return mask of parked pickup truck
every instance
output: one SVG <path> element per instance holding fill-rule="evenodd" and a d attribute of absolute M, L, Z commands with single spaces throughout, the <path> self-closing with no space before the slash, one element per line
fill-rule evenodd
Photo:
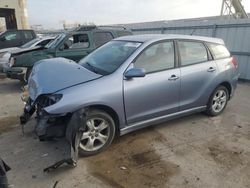
<path fill-rule="evenodd" d="M 44 59 L 52 58 L 57 57 L 62 57 L 67 58 L 73 60 L 77 62 L 97 48 L 110 41 L 114 38 L 120 37 L 121 36 L 132 35 L 131 31 L 127 29 L 122 27 L 106 26 L 82 26 L 74 31 L 67 33 L 63 33 L 58 36 L 55 40 L 44 47 L 37 47 L 30 49 L 17 51 L 16 53 L 12 53 L 9 62 L 9 68 L 5 68 L 5 72 L 7 73 L 7 77 L 16 79 L 20 79 L 20 76 L 14 74 L 24 74 L 23 72 L 16 73 L 15 71 L 11 71 L 16 67 L 22 67 L 26 68 L 26 72 L 23 79 L 27 82 L 32 69 L 32 68 L 37 61 Z"/>
<path fill-rule="evenodd" d="M 28 42 L 36 38 L 37 37 L 34 31 L 32 30 L 8 30 L 0 34 L 0 49 L 14 47 L 19 47 Z"/>
<path fill-rule="evenodd" d="M 8 62 L 12 52 L 13 53 L 14 53 L 19 50 L 27 49 L 32 48 L 36 46 L 46 46 L 47 44 L 55 39 L 55 37 L 53 37 L 47 36 L 49 37 L 45 37 L 41 38 L 42 37 L 36 38 L 26 43 L 20 47 L 15 47 L 0 49 L 0 72 L 2 72 L 3 68 L 3 66 L 7 66 L 8 68 Z M 19 70 L 21 70 L 21 68 L 16 69 Z"/>

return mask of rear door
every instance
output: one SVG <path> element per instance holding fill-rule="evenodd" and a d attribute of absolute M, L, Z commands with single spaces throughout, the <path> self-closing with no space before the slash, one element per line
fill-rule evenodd
<path fill-rule="evenodd" d="M 213 83 L 218 71 L 216 63 L 212 60 L 211 55 L 204 43 L 199 41 L 179 40 L 178 43 L 179 54 L 181 77 L 180 103 L 180 111 L 194 108 L 203 106 L 207 104 L 209 96 L 214 88 Z"/>
<path fill-rule="evenodd" d="M 84 33 L 79 33 L 70 35 L 66 37 L 64 41 L 60 44 L 56 51 L 56 57 L 64 57 L 78 62 L 81 59 L 93 51 L 93 46 L 91 41 L 90 40 L 90 33 L 88 32 Z"/>
<path fill-rule="evenodd" d="M 138 56 L 133 64 L 134 67 L 139 68 L 143 68 L 146 72 L 146 76 L 141 78 L 135 78 L 127 80 L 124 80 L 124 100 L 127 123 L 130 124 L 158 117 L 172 113 L 178 112 L 179 102 L 180 78 L 180 70 L 176 66 L 175 62 L 175 58 L 174 41 L 164 41 L 152 45 L 147 48 Z"/>

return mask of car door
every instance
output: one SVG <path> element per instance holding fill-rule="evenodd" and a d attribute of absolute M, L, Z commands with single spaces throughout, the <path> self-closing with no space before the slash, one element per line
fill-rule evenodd
<path fill-rule="evenodd" d="M 180 70 L 176 66 L 175 62 L 175 58 L 174 41 L 163 41 L 149 46 L 139 55 L 133 63 L 132 66 L 145 69 L 146 73 L 146 76 L 141 78 L 133 78 L 128 80 L 124 79 L 124 100 L 127 123 L 130 124 L 162 116 L 168 114 L 174 113 L 178 111 L 179 103 L 180 77 Z"/>
<path fill-rule="evenodd" d="M 180 104 L 180 111 L 200 107 L 206 105 L 209 97 L 213 89 L 213 83 L 215 78 L 217 74 L 217 69 L 215 61 L 212 60 L 210 53 L 204 43 L 199 41 L 179 40 L 178 42 L 179 56 L 181 76 Z"/>
<path fill-rule="evenodd" d="M 74 34 L 67 36 L 63 42 L 61 43 L 56 51 L 56 57 L 64 57 L 78 62 L 81 59 L 93 51 L 93 46 L 92 46 L 90 41 L 90 37 L 89 33 L 78 33 Z"/>

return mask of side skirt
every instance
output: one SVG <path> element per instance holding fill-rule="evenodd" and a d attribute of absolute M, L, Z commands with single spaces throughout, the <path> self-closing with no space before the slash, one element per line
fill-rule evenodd
<path fill-rule="evenodd" d="M 120 134 L 121 136 L 136 130 L 144 128 L 150 126 L 154 124 L 156 124 L 164 122 L 168 120 L 175 119 L 175 118 L 184 116 L 195 113 L 200 112 L 206 110 L 206 106 L 200 106 L 202 107 L 198 107 L 182 111 L 170 114 L 168 114 L 164 116 L 158 117 L 143 121 L 131 124 L 120 130 Z"/>

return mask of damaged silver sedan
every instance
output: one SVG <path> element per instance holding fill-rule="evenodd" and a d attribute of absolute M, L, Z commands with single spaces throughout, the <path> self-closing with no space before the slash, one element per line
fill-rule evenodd
<path fill-rule="evenodd" d="M 213 116 L 219 115 L 225 108 L 228 101 L 233 95 L 238 77 L 236 60 L 231 56 L 221 39 L 180 35 L 142 35 L 140 36 L 128 36 L 115 39 L 99 48 L 80 61 L 78 64 L 70 60 L 62 58 L 48 59 L 37 62 L 32 71 L 28 84 L 29 98 L 25 107 L 24 113 L 21 117 L 21 123 L 25 124 L 36 111 L 37 122 L 35 131 L 41 140 L 48 140 L 58 137 L 66 137 L 73 146 L 74 151 L 79 148 L 79 153 L 84 156 L 95 155 L 108 147 L 116 135 L 122 135 L 147 126 L 192 113 L 204 111 Z"/>

